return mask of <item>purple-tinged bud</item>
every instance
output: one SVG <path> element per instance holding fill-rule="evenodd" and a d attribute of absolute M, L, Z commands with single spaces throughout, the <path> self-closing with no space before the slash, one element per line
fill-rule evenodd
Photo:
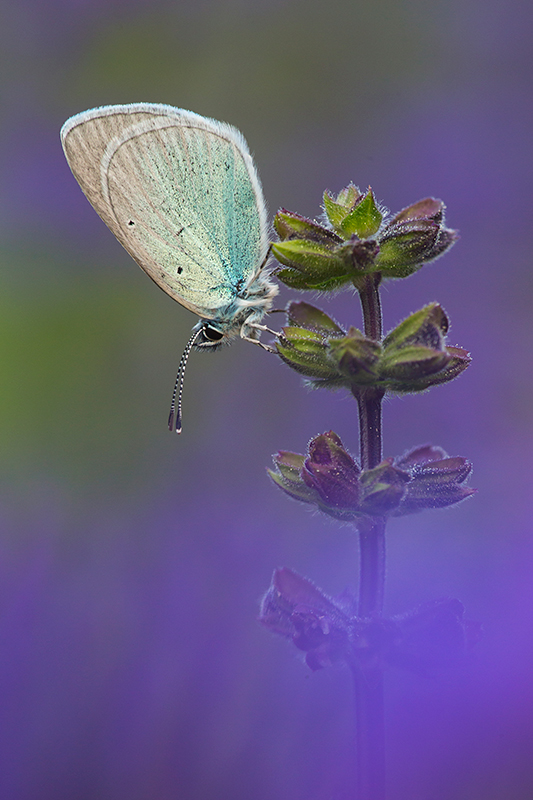
<path fill-rule="evenodd" d="M 455 504 L 474 494 L 475 490 L 463 485 L 472 471 L 472 464 L 463 457 L 449 457 L 442 449 L 427 445 L 413 449 L 399 458 L 387 458 L 373 469 L 363 470 L 345 449 L 339 437 L 331 430 L 314 438 L 309 442 L 307 456 L 283 451 L 273 457 L 275 469 L 268 471 L 274 483 L 293 498 L 315 506 L 325 513 L 343 521 L 361 521 L 363 517 L 400 516 L 418 512 L 427 508 L 440 508 Z"/>
<path fill-rule="evenodd" d="M 366 470 L 362 473 L 360 482 L 362 493 L 361 511 L 370 516 L 382 516 L 390 514 L 399 506 L 406 491 L 406 486 L 410 479 L 409 474 L 403 470 L 392 464 L 393 459 L 386 459 L 376 467 L 370 470 Z"/>
<path fill-rule="evenodd" d="M 350 272 L 351 277 L 356 286 L 361 279 L 366 275 L 376 271 L 375 261 L 380 249 L 376 239 L 368 239 L 362 240 L 353 235 L 350 239 L 336 248 L 336 253 Z"/>
<path fill-rule="evenodd" d="M 282 451 L 273 458 L 276 470 L 268 471 L 273 481 L 291 497 L 316 506 L 325 513 L 339 520 L 350 521 L 362 517 L 359 509 L 360 489 L 359 484 L 360 468 L 351 456 L 344 448 L 340 439 L 332 430 L 314 438 L 309 442 L 307 456 Z"/>
<path fill-rule="evenodd" d="M 348 644 L 350 619 L 338 605 L 308 580 L 286 567 L 274 571 L 271 585 L 264 597 L 261 606 L 259 621 L 272 631 L 292 639 L 295 645 L 306 653 L 306 662 L 311 669 L 317 670 L 346 659 Z"/>
<path fill-rule="evenodd" d="M 360 494 L 359 479 L 361 472 L 360 468 L 348 453 L 344 450 L 341 440 L 332 430 L 316 437 L 309 443 L 308 452 L 308 457 L 305 461 L 302 473 L 303 480 L 308 487 L 316 491 L 320 498 L 321 504 L 328 513 L 339 511 L 343 514 L 357 512 Z"/>
<path fill-rule="evenodd" d="M 458 238 L 457 232 L 444 227 L 444 205 L 442 201 L 431 198 L 426 198 L 401 211 L 389 221 L 381 231 L 379 237 L 380 252 L 376 259 L 376 268 L 383 272 L 384 277 L 398 278 L 407 277 L 426 263 L 435 259 L 444 253 Z"/>
<path fill-rule="evenodd" d="M 396 467 L 406 471 L 410 477 L 404 496 L 393 516 L 400 516 L 418 512 L 428 508 L 440 508 L 453 505 L 475 494 L 476 490 L 462 485 L 471 474 L 472 464 L 463 457 L 448 457 L 442 449 L 427 445 L 410 451 L 394 462 Z"/>
<path fill-rule="evenodd" d="M 405 208 L 394 216 L 388 223 L 387 227 L 392 227 L 397 224 L 404 222 L 415 220 L 426 219 L 432 220 L 440 224 L 443 220 L 445 207 L 442 201 L 431 197 L 418 201 L 410 206 Z"/>
<path fill-rule="evenodd" d="M 396 465 L 404 469 L 410 469 L 419 465 L 425 465 L 435 461 L 439 461 L 447 457 L 446 452 L 440 447 L 429 444 L 419 446 L 407 451 L 400 457 L 395 460 Z"/>
<path fill-rule="evenodd" d="M 400 616 L 395 616 L 392 621 L 396 624 L 396 634 L 394 644 L 386 654 L 386 659 L 390 665 L 411 670 L 420 674 L 431 675 L 453 666 L 459 662 L 479 639 L 481 627 L 478 623 L 464 618 L 464 606 L 459 600 L 451 598 L 442 598 L 424 603 L 419 608 Z"/>

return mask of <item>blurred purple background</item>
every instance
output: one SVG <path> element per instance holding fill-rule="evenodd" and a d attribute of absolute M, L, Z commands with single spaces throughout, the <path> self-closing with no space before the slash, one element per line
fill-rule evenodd
<path fill-rule="evenodd" d="M 89 206 L 67 168 L 59 143 L 59 128 L 68 116 L 96 105 L 139 101 L 168 103 L 233 123 L 243 131 L 256 158 L 269 206 L 317 216 L 323 190 L 371 184 L 379 200 L 395 211 L 430 194 L 448 203 L 448 224 L 462 233 L 451 253 L 405 282 L 389 282 L 382 293 L 386 329 L 431 300 L 440 301 L 452 319 L 450 342 L 472 350 L 474 364 L 459 380 L 422 396 L 388 400 L 385 406 L 385 455 L 428 441 L 474 461 L 477 497 L 454 509 L 391 521 L 386 612 L 396 615 L 437 596 L 458 597 L 485 631 L 465 667 L 431 680 L 391 670 L 387 677 L 390 800 L 521 800 L 533 797 L 533 540 L 531 536 L 532 341 L 531 218 L 532 8 L 499 0 L 406 1 L 226 0 L 18 0 L 5 7 L 1 31 L 2 128 L 0 133 L 1 335 L 3 374 L 0 391 L 0 798 L 7 800 L 349 800 L 353 758 L 350 678 L 342 669 L 311 673 L 292 646 L 257 625 L 258 602 L 276 566 L 289 565 L 333 595 L 356 583 L 357 549 L 353 532 L 287 499 L 268 482 L 264 469 L 277 449 L 303 451 L 309 438 L 332 427 L 357 454 L 356 406 L 346 395 L 305 391 L 297 375 L 265 353 L 239 342 L 217 355 L 192 355 L 185 388 L 184 433 L 178 440 L 166 431 L 169 397 L 179 357 L 195 318 L 157 289 L 131 261 Z M 361 325 L 357 301 L 349 292 L 317 302 L 343 323 Z"/>

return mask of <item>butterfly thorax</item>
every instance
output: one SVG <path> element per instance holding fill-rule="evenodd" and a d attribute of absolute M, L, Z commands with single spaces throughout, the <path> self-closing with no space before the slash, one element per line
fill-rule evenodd
<path fill-rule="evenodd" d="M 228 343 L 233 339 L 239 336 L 246 339 L 258 339 L 258 331 L 254 326 L 260 323 L 265 314 L 271 307 L 273 299 L 278 293 L 278 288 L 269 278 L 265 272 L 260 272 L 246 288 L 225 307 L 217 310 L 216 316 L 210 319 L 201 317 L 192 331 L 200 331 L 194 346 L 202 348 L 207 347 L 216 348 Z"/>

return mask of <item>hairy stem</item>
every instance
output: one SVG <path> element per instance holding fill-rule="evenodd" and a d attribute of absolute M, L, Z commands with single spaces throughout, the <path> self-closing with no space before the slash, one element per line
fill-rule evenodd
<path fill-rule="evenodd" d="M 357 765 L 357 800 L 385 800 L 385 742 L 383 672 L 379 664 L 366 665 L 354 664 L 353 670 L 355 693 Z M 376 517 L 359 526 L 360 564 L 358 613 L 359 617 L 381 616 L 383 608 L 385 575 L 385 517 Z M 384 392 L 373 387 L 363 388 L 354 388 L 353 393 L 358 403 L 361 465 L 364 470 L 372 469 L 382 461 L 382 401 Z M 382 337 L 382 318 L 379 291 L 381 276 L 377 274 L 366 277 L 364 285 L 358 287 L 363 312 L 365 336 L 380 341 Z"/>
<path fill-rule="evenodd" d="M 381 389 L 376 389 L 372 387 L 366 388 L 357 388 L 353 392 L 358 404 L 359 418 L 360 452 L 361 468 L 366 469 L 371 469 L 377 466 L 382 460 L 382 400 L 384 393 Z"/>
<path fill-rule="evenodd" d="M 359 528 L 360 560 L 360 573 L 358 613 L 359 617 L 368 617 L 374 615 L 381 616 L 383 609 L 385 574 L 385 518 L 375 518 L 369 523 Z"/>
<path fill-rule="evenodd" d="M 364 327 L 364 331 L 366 336 L 379 342 L 382 337 L 382 317 L 379 290 L 379 286 L 381 282 L 381 273 L 374 273 L 365 277 L 363 286 L 357 286 L 363 311 Z"/>

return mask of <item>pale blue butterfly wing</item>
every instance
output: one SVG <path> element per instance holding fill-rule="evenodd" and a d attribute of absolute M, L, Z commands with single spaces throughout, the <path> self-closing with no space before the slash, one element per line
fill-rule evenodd
<path fill-rule="evenodd" d="M 269 309 L 277 290 L 262 267 L 268 251 L 266 212 L 260 183 L 244 138 L 234 127 L 189 112 L 164 105 L 135 104 L 97 108 L 77 115 L 66 122 L 61 131 L 63 146 L 71 169 L 92 205 L 125 248 L 148 275 L 175 300 L 204 319 L 211 320 L 225 338 L 237 335 L 254 338 L 253 327 Z"/>

